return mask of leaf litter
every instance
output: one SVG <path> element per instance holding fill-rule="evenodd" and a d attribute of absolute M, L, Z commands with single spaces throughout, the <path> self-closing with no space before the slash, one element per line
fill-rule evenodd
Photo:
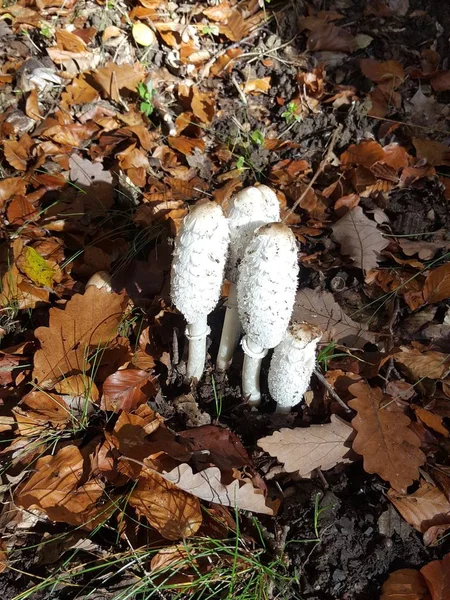
<path fill-rule="evenodd" d="M 446 598 L 449 593 L 449 351 L 449 181 L 447 40 L 450 23 L 448 9 L 413 0 L 359 3 L 331 2 L 327 7 L 230 1 L 167 6 L 158 0 L 141 0 L 131 7 L 90 2 L 81 8 L 50 0 L 3 6 L 0 21 L 1 154 L 0 209 L 0 426 L 2 462 L 0 568 L 6 578 L 5 597 L 33 597 L 40 584 L 41 568 L 58 565 L 41 589 L 58 598 L 121 597 L 115 583 L 105 584 L 117 567 L 103 572 L 105 556 L 117 561 L 129 597 L 141 592 L 142 582 L 172 595 L 214 587 L 215 597 L 263 597 L 342 598 Z M 184 386 L 183 320 L 170 305 L 168 287 L 173 238 L 193 202 L 211 196 L 224 207 L 236 191 L 259 181 L 277 189 L 282 216 L 298 238 L 301 271 L 294 316 L 323 330 L 316 371 L 304 402 L 289 415 L 276 415 L 266 385 L 268 362 L 263 364 L 263 408 L 259 413 L 245 405 L 239 385 L 241 353 L 224 378 L 213 371 L 223 309 L 212 313 L 208 367 L 197 389 Z M 69 566 L 58 556 L 41 562 L 54 532 L 62 547 L 73 552 Z M 390 533 L 381 527 L 381 514 L 392 509 L 405 526 Z"/>

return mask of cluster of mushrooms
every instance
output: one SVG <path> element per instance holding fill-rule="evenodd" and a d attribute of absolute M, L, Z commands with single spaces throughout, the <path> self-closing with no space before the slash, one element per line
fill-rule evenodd
<path fill-rule="evenodd" d="M 186 374 L 188 379 L 201 380 L 206 358 L 206 339 L 210 331 L 206 319 L 218 303 L 224 276 L 230 281 L 227 305 L 216 367 L 220 371 L 225 371 L 230 365 L 243 330 L 244 334 L 241 343 L 245 355 L 242 376 L 242 393 L 250 405 L 257 406 L 261 402 L 260 379 L 261 364 L 269 349 L 274 349 L 268 376 L 269 393 L 277 403 L 277 412 L 287 412 L 301 401 L 308 387 L 315 364 L 317 344 L 321 337 L 315 328 L 305 323 L 289 323 L 293 312 L 299 271 L 295 238 L 290 228 L 281 222 L 279 203 L 275 192 L 265 185 L 244 189 L 231 199 L 226 217 L 218 203 L 208 200 L 197 203 L 185 218 L 175 241 L 171 278 L 171 299 L 187 321 L 186 336 L 189 341 L 189 353 Z"/>

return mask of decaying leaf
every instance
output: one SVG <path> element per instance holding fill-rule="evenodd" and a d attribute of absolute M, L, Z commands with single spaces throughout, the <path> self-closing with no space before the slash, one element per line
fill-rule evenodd
<path fill-rule="evenodd" d="M 33 437 L 39 435 L 50 426 L 56 429 L 60 429 L 66 426 L 71 420 L 71 412 L 69 407 L 63 398 L 58 395 L 38 390 L 33 390 L 22 399 L 21 404 L 13 409 L 13 413 L 17 422 L 20 434 L 26 437 Z"/>
<path fill-rule="evenodd" d="M 41 286 L 52 287 L 52 282 L 56 274 L 56 269 L 46 260 L 31 246 L 26 246 L 17 261 L 19 269 L 24 273 L 35 283 Z"/>
<path fill-rule="evenodd" d="M 110 98 L 116 102 L 120 101 L 120 95 L 122 90 L 135 92 L 139 83 L 145 78 L 145 71 L 142 65 L 136 64 L 132 66 L 127 64 L 118 65 L 113 63 L 110 63 L 105 66 L 97 69 L 92 75 L 94 80 L 102 90 L 105 96 Z"/>
<path fill-rule="evenodd" d="M 423 576 L 431 593 L 431 600 L 447 600 L 450 596 L 450 552 L 443 557 L 442 561 L 436 560 L 431 562 L 422 568 L 420 572 Z"/>
<path fill-rule="evenodd" d="M 380 600 L 431 600 L 428 587 L 424 578 L 420 572 L 413 569 L 400 569 L 390 574 L 387 580 L 383 585 Z"/>
<path fill-rule="evenodd" d="M 322 342 L 328 342 L 333 341 L 342 345 L 355 348 L 363 348 L 367 342 L 375 343 L 376 338 L 375 334 L 367 331 L 367 327 L 352 320 L 342 309 L 330 292 L 317 291 L 306 288 L 307 289 L 300 289 L 297 293 L 292 320 L 299 322 L 304 321 L 316 326 L 323 331 Z"/>
<path fill-rule="evenodd" d="M 117 334 L 117 328 L 122 318 L 125 300 L 123 296 L 90 286 L 83 295 L 78 294 L 74 295 L 63 310 L 56 308 L 50 308 L 49 327 L 40 327 L 36 329 L 35 334 L 41 345 L 41 349 L 37 351 L 34 357 L 33 379 L 42 387 L 47 389 L 51 387 L 66 375 L 72 375 L 86 372 L 89 367 L 88 355 L 90 350 L 95 350 L 112 342 Z"/>
<path fill-rule="evenodd" d="M 266 500 L 261 490 L 255 488 L 250 481 L 245 482 L 241 487 L 239 481 L 235 480 L 226 486 L 221 483 L 221 471 L 216 467 L 210 467 L 198 473 L 194 474 L 191 467 L 187 464 L 182 464 L 171 471 L 163 473 L 164 478 L 174 484 L 179 488 L 188 492 L 203 500 L 243 510 L 251 511 L 256 513 L 273 515 L 275 510 L 266 504 Z"/>
<path fill-rule="evenodd" d="M 101 404 L 103 410 L 118 412 L 122 410 L 126 412 L 131 412 L 140 405 L 146 402 L 156 391 L 152 377 L 148 372 L 138 369 L 126 369 L 118 371 L 107 378 L 103 385 L 103 394 Z"/>
<path fill-rule="evenodd" d="M 199 501 L 197 497 L 184 491 L 167 480 L 161 474 L 145 469 L 129 498 L 129 502 L 136 510 L 139 516 L 144 516 L 155 529 L 166 539 L 175 540 L 195 535 L 202 523 L 202 515 Z"/>
<path fill-rule="evenodd" d="M 423 482 L 419 489 L 411 494 L 401 494 L 391 489 L 388 493 L 388 497 L 405 520 L 417 530 L 423 534 L 432 526 L 446 524 L 450 524 L 450 503 L 442 492 L 438 488 L 427 482 Z"/>
<path fill-rule="evenodd" d="M 335 415 L 331 415 L 331 423 L 320 425 L 311 425 L 310 427 L 289 429 L 284 428 L 264 438 L 258 439 L 258 444 L 264 451 L 277 458 L 279 462 L 283 463 L 286 471 L 291 472 L 298 471 L 301 476 L 310 474 L 314 469 L 328 470 L 339 463 L 352 461 L 347 456 L 351 448 L 351 442 L 354 436 L 354 430 L 349 424 Z"/>
<path fill-rule="evenodd" d="M 370 220 L 364 213 L 360 206 L 356 206 L 332 226 L 333 233 L 332 234 L 333 239 L 340 244 L 342 254 L 349 256 L 353 261 L 354 265 L 361 268 L 365 273 L 378 267 L 379 253 L 389 244 L 388 240 L 383 237 L 375 222 Z"/>
<path fill-rule="evenodd" d="M 396 87 L 402 82 L 405 77 L 405 73 L 401 64 L 396 60 L 379 61 L 372 59 L 360 59 L 360 66 L 361 70 L 366 77 L 375 82 L 378 83 L 388 80 L 393 80 Z"/>
<path fill-rule="evenodd" d="M 351 422 L 357 433 L 352 448 L 364 457 L 364 470 L 369 473 L 376 473 L 385 480 L 390 482 L 391 486 L 397 491 L 402 492 L 420 475 L 418 469 L 425 461 L 425 456 L 420 449 L 420 439 L 409 427 L 411 421 L 392 400 L 389 396 L 383 394 L 380 388 L 372 388 L 366 383 L 361 382 L 350 385 L 349 390 L 356 398 L 348 403 L 358 414 Z"/>
<path fill-rule="evenodd" d="M 417 380 L 424 378 L 437 379 L 444 379 L 450 372 L 450 357 L 446 354 L 435 351 L 430 351 L 402 346 L 401 351 L 393 355 L 395 361 L 405 367 L 411 377 Z"/>
<path fill-rule="evenodd" d="M 423 288 L 423 294 L 426 302 L 432 304 L 450 298 L 450 263 L 445 263 L 439 267 L 430 271 L 429 275 L 428 275 Z"/>

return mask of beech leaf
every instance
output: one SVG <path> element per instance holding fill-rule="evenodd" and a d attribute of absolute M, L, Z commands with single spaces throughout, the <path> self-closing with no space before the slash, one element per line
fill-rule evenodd
<path fill-rule="evenodd" d="M 375 334 L 369 332 L 365 326 L 354 321 L 343 311 L 330 292 L 316 291 L 309 289 L 301 289 L 297 293 L 292 320 L 298 322 L 306 322 L 317 327 L 323 331 L 322 342 L 328 342 L 333 341 L 339 344 L 355 348 L 363 348 L 366 343 L 370 342 L 374 343 L 376 339 Z"/>
<path fill-rule="evenodd" d="M 108 344 L 116 338 L 118 325 L 121 321 L 126 300 L 123 296 L 90 286 L 86 291 L 84 295 L 76 294 L 67 303 L 64 310 L 57 308 L 51 308 L 49 312 L 49 327 L 40 327 L 34 332 L 42 347 L 35 353 L 34 362 L 33 379 L 42 387 L 47 389 L 51 387 L 66 375 L 73 375 L 86 372 L 89 367 L 87 356 L 89 350 L 93 350 Z"/>
<path fill-rule="evenodd" d="M 127 90 L 136 93 L 138 85 L 145 77 L 145 71 L 142 65 L 138 64 L 132 66 L 127 64 L 118 65 L 113 63 L 109 63 L 105 66 L 97 69 L 92 74 L 93 80 L 99 85 L 105 96 L 110 98 L 116 102 L 120 101 L 120 94 L 122 90 Z"/>
<path fill-rule="evenodd" d="M 359 382 L 349 386 L 349 392 L 356 397 L 349 402 L 349 406 L 357 411 L 357 415 L 352 421 L 352 425 L 358 432 L 353 443 L 353 450 L 363 456 L 364 461 L 363 465 L 366 472 L 371 474 L 375 473 L 390 483 L 395 490 L 402 492 L 419 477 L 419 468 L 425 461 L 425 456 L 420 449 L 420 439 L 409 427 L 411 421 L 392 400 L 391 396 L 383 395 L 381 388 L 371 388 L 367 383 Z"/>
<path fill-rule="evenodd" d="M 431 562 L 422 568 L 420 571 L 424 577 L 430 591 L 432 600 L 448 600 L 450 597 L 450 553 L 447 553 L 441 561 L 437 560 Z"/>
<path fill-rule="evenodd" d="M 424 378 L 435 379 L 444 379 L 450 372 L 450 360 L 449 355 L 435 351 L 426 351 L 416 348 L 410 348 L 402 345 L 401 351 L 393 355 L 394 360 L 404 366 L 409 373 L 411 377 L 417 380 Z"/>
<path fill-rule="evenodd" d="M 301 476 L 307 475 L 317 468 L 327 470 L 342 462 L 352 462 L 346 456 L 351 448 L 351 441 L 354 436 L 354 430 L 347 422 L 332 414 L 330 423 L 319 425 L 312 425 L 306 428 L 282 429 L 269 436 L 259 439 L 257 443 L 262 449 L 282 463 L 287 472 L 293 472 L 298 471 Z"/>
<path fill-rule="evenodd" d="M 332 238 L 340 244 L 342 254 L 349 256 L 353 261 L 355 266 L 362 268 L 365 273 L 378 267 L 379 254 L 389 243 L 382 235 L 375 222 L 370 220 L 364 213 L 360 206 L 356 206 L 332 226 Z"/>
<path fill-rule="evenodd" d="M 418 490 L 411 494 L 400 494 L 391 489 L 388 491 L 388 497 L 405 520 L 419 532 L 424 533 L 432 526 L 446 524 L 450 524 L 450 503 L 440 489 L 425 481 Z"/>
<path fill-rule="evenodd" d="M 431 600 L 426 582 L 424 578 L 420 572 L 413 569 L 400 569 L 390 574 L 387 580 L 383 585 L 380 600 Z"/>
<path fill-rule="evenodd" d="M 266 505 L 266 500 L 261 490 L 255 488 L 249 480 L 242 485 L 236 479 L 226 486 L 221 483 L 221 471 L 216 467 L 210 467 L 198 473 L 194 474 L 191 467 L 185 463 L 168 472 L 163 473 L 163 477 L 181 489 L 190 493 L 201 499 L 223 505 L 228 506 L 242 510 L 246 510 L 262 514 L 273 515 L 275 510 Z"/>
<path fill-rule="evenodd" d="M 450 298 L 450 263 L 447 263 L 435 269 L 431 270 L 425 281 L 423 289 L 423 293 L 425 301 L 430 304 L 439 302 L 446 299 Z"/>
<path fill-rule="evenodd" d="M 156 391 L 153 382 L 153 378 L 148 372 L 138 369 L 123 369 L 107 377 L 103 385 L 103 395 L 100 407 L 104 410 L 118 412 L 122 410 L 126 412 L 131 412 L 139 406 L 147 401 Z"/>

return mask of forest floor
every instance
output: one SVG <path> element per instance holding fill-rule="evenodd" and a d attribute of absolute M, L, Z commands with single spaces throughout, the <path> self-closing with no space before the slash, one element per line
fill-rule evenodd
<path fill-rule="evenodd" d="M 450 7 L 434 0 L 242 0 L 167 2 L 160 0 L 4 0 L 0 8 L 0 234 L 0 591 L 2 599 L 121 600 L 151 598 L 265 600 L 450 600 Z M 206 372 L 197 386 L 186 386 L 184 320 L 171 304 L 169 291 L 173 240 L 190 206 L 203 197 L 217 201 L 225 211 L 233 194 L 259 182 L 276 189 L 283 218 L 299 242 L 300 282 L 293 318 L 321 328 L 317 370 L 304 402 L 287 415 L 274 414 L 275 404 L 267 392 L 268 356 L 262 370 L 263 401 L 259 409 L 249 407 L 240 389 L 241 348 L 225 376 L 216 372 L 215 363 L 224 312 L 223 299 L 211 316 Z"/>

